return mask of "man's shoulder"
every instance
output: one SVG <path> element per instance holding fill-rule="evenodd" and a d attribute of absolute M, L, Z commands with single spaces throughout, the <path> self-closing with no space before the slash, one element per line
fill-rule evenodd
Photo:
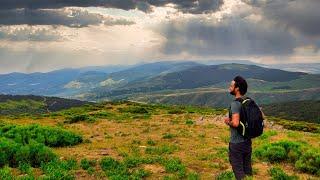
<path fill-rule="evenodd" d="M 231 106 L 241 106 L 241 102 L 237 101 L 238 100 L 234 100 L 231 102 Z"/>

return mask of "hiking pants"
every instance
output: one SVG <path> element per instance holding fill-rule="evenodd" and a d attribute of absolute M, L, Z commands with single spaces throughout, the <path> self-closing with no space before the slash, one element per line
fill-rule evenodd
<path fill-rule="evenodd" d="M 251 154 L 252 152 L 252 143 L 250 139 L 244 142 L 238 143 L 229 143 L 229 160 L 231 164 L 233 171 L 237 180 L 243 179 L 246 175 L 252 176 Z"/>

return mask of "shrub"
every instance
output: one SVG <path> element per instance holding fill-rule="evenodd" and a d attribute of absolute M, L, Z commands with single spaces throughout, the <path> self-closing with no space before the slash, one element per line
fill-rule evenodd
<path fill-rule="evenodd" d="M 96 119 L 93 117 L 87 114 L 82 114 L 78 115 L 68 116 L 64 122 L 64 123 L 68 123 L 70 124 L 80 122 L 84 122 L 82 121 L 91 123 L 95 122 Z"/>
<path fill-rule="evenodd" d="M 55 127 L 50 127 L 35 125 L 22 126 L 16 125 L 6 125 L 8 126 L 1 127 L 0 130 L 0 135 L 1 135 L 7 138 L 12 139 L 18 143 L 24 144 L 24 145 L 28 144 L 32 141 L 37 141 L 37 142 L 45 144 L 46 146 L 55 147 L 59 147 L 70 146 L 78 144 L 82 142 L 82 138 L 81 136 L 63 129 Z"/>
<path fill-rule="evenodd" d="M 24 163 L 29 164 L 33 167 L 39 167 L 41 163 L 45 163 L 53 160 L 57 157 L 51 150 L 51 149 L 41 144 L 34 142 L 28 145 L 26 145 L 18 144 L 11 140 L 9 140 L 5 138 L 0 138 L 0 149 L 1 153 L 0 158 L 0 164 L 1 166 L 8 165 L 11 167 L 17 167 L 20 163 Z"/>
<path fill-rule="evenodd" d="M 292 162 L 294 163 L 301 154 L 302 148 L 302 144 L 300 143 L 284 140 L 286 141 L 281 141 L 274 143 L 264 145 L 256 149 L 254 153 L 258 158 L 266 160 L 270 162 L 280 162 L 285 161 Z"/>
<path fill-rule="evenodd" d="M 96 164 L 96 160 L 89 160 L 85 158 L 83 159 L 82 159 L 80 163 L 80 167 L 85 170 L 87 170 L 91 167 L 94 167 Z"/>
<path fill-rule="evenodd" d="M 299 178 L 296 176 L 290 176 L 285 173 L 280 167 L 274 167 L 268 170 L 268 171 L 270 175 L 272 178 L 272 180 L 296 180 Z"/>
<path fill-rule="evenodd" d="M 137 166 L 143 162 L 145 160 L 133 157 L 131 158 L 127 158 L 124 163 L 122 163 L 116 160 L 111 157 L 106 157 L 101 160 L 100 165 L 103 171 L 105 171 L 105 172 L 109 179 L 136 179 L 141 179 L 151 174 L 143 169 L 137 168 L 139 169 L 130 169 L 128 168 L 133 168 Z"/>
<path fill-rule="evenodd" d="M 200 179 L 200 175 L 199 174 L 195 172 L 192 172 L 188 174 L 187 179 L 190 180 L 199 180 Z"/>
<path fill-rule="evenodd" d="M 114 178 L 119 177 L 119 178 L 123 177 L 128 176 L 128 172 L 129 173 L 126 167 L 118 161 L 113 159 L 112 157 L 106 157 L 101 160 L 100 165 L 103 171 L 104 170 L 106 172 L 107 176 L 111 177 L 109 178 Z"/>
<path fill-rule="evenodd" d="M 141 114 L 145 114 L 149 113 L 147 109 L 143 107 L 135 106 L 134 107 L 130 107 L 120 108 L 117 110 L 122 113 L 126 113 Z"/>
<path fill-rule="evenodd" d="M 267 159 L 268 161 L 273 162 L 280 162 L 286 159 L 287 157 L 287 156 L 286 152 L 284 148 L 280 146 L 269 146 L 264 155 Z"/>
<path fill-rule="evenodd" d="M 170 110 L 169 109 L 168 114 L 182 114 L 185 112 L 183 110 L 176 108 L 174 108 Z"/>
<path fill-rule="evenodd" d="M 186 173 L 186 167 L 182 164 L 181 160 L 177 158 L 172 158 L 174 159 L 169 159 L 164 162 L 164 165 L 166 172 L 171 173 L 179 172 L 178 173 L 178 174 L 180 178 L 185 177 Z"/>
<path fill-rule="evenodd" d="M 187 124 L 185 125 L 193 125 L 194 123 L 194 121 L 190 119 L 187 119 L 185 123 Z"/>
<path fill-rule="evenodd" d="M 147 142 L 147 144 L 151 146 L 155 146 L 156 144 L 156 142 L 151 139 L 148 139 Z"/>
<path fill-rule="evenodd" d="M 45 173 L 44 179 L 58 179 L 71 180 L 75 179 L 75 177 L 74 175 L 70 170 L 74 168 L 72 167 L 67 166 L 70 165 L 70 162 L 63 161 L 59 160 L 55 160 L 48 163 L 42 163 L 41 166 L 42 171 Z"/>
<path fill-rule="evenodd" d="M 301 155 L 299 159 L 296 161 L 295 166 L 298 169 L 304 172 L 305 172 L 318 175 L 319 177 L 320 175 L 320 154 L 319 150 L 311 149 Z"/>
<path fill-rule="evenodd" d="M 19 163 L 19 167 L 18 168 L 22 173 L 26 174 L 30 174 L 32 171 L 30 164 L 26 163 Z"/>
<path fill-rule="evenodd" d="M 171 139 L 175 137 L 176 136 L 170 133 L 166 133 L 162 135 L 164 136 L 161 138 L 166 139 Z"/>
<path fill-rule="evenodd" d="M 225 171 L 220 173 L 214 178 L 217 180 L 228 180 L 235 179 L 234 173 L 231 171 Z"/>

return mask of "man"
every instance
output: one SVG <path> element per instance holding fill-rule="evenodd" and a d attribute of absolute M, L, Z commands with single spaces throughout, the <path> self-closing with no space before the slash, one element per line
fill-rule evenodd
<path fill-rule="evenodd" d="M 236 128 L 239 126 L 240 120 L 240 116 L 241 104 L 239 101 L 233 100 L 230 107 L 229 112 L 229 117 L 226 117 L 224 120 L 225 123 L 230 126 L 230 130 L 229 155 L 229 160 L 231 164 L 234 173 L 237 180 L 243 179 L 247 176 L 251 176 L 252 174 L 251 156 L 252 150 L 252 143 L 250 138 L 246 138 L 239 134 Z M 248 86 L 246 80 L 240 76 L 236 76 L 231 83 L 229 89 L 230 94 L 236 97 L 234 99 L 243 98 L 247 91 Z"/>

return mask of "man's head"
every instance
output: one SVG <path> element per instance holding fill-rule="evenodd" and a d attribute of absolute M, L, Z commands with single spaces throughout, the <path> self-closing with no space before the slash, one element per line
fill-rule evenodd
<path fill-rule="evenodd" d="M 242 95 L 242 96 L 246 94 L 248 85 L 247 84 L 246 80 L 240 76 L 236 76 L 231 83 L 229 89 L 230 94 L 237 96 L 235 95 L 239 94 Z"/>

